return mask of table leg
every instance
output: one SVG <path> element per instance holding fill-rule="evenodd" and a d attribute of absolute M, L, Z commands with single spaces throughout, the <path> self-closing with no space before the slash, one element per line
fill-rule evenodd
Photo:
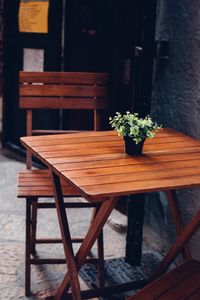
<path fill-rule="evenodd" d="M 200 225 L 200 210 L 199 210 L 192 219 L 182 231 L 178 238 L 177 237 L 176 241 L 170 249 L 165 257 L 151 277 L 150 280 L 151 281 L 157 278 L 163 274 L 174 260 L 182 250 L 185 245 L 189 240 L 198 228 Z"/>
<path fill-rule="evenodd" d="M 167 190 L 166 193 L 169 205 L 171 210 L 173 222 L 174 222 L 176 228 L 177 236 L 183 231 L 183 229 L 181 217 L 180 211 L 178 203 L 177 195 L 175 190 Z M 191 258 L 191 256 L 189 248 L 187 244 L 183 247 L 182 253 L 183 257 L 183 259 L 187 259 Z"/>
<path fill-rule="evenodd" d="M 112 211 L 114 207 L 115 207 L 118 200 L 118 197 L 113 197 L 101 203 L 100 207 L 87 233 L 75 257 L 77 270 L 79 270 L 85 261 L 86 258 L 88 254 L 95 242 Z M 70 272 L 67 272 L 56 294 L 55 298 L 56 300 L 61 299 L 61 298 L 66 291 L 69 285 L 70 281 Z"/>
<path fill-rule="evenodd" d="M 103 287 L 105 286 L 105 282 L 104 265 L 104 243 L 103 234 L 103 230 L 102 230 L 99 235 L 97 241 L 97 257 L 99 258 L 98 267 L 98 281 L 99 287 Z M 91 216 L 90 226 L 92 226 L 92 223 L 100 207 L 101 206 L 97 206 L 93 209 L 92 218 Z"/>
<path fill-rule="evenodd" d="M 65 256 L 69 272 L 68 271 L 69 276 L 68 287 L 70 282 L 73 298 L 73 300 L 81 300 L 80 285 L 78 277 L 78 273 L 73 251 L 71 238 L 69 228 L 66 212 L 65 210 L 60 181 L 59 177 L 55 174 L 56 173 L 51 172 L 55 198 L 55 201 L 58 217 L 61 233 L 63 244 Z"/>

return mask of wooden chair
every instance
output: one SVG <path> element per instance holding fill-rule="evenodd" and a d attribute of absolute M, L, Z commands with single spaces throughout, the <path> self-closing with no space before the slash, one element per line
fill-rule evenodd
<path fill-rule="evenodd" d="M 104 73 L 85 73 L 51 72 L 20 72 L 19 77 L 19 107 L 26 110 L 27 135 L 45 134 L 47 130 L 34 129 L 32 124 L 33 122 L 33 111 L 37 109 L 67 109 L 89 110 L 93 111 L 93 124 L 94 130 L 100 130 L 100 110 L 107 110 L 107 93 L 108 75 Z M 26 198 L 26 240 L 25 285 L 25 294 L 30 296 L 31 278 L 31 264 L 50 264 L 65 263 L 65 259 L 41 259 L 34 257 L 36 244 L 60 243 L 62 239 L 52 239 L 46 238 L 38 239 L 36 236 L 37 210 L 47 208 L 55 208 L 55 204 L 51 202 L 39 202 L 37 198 L 54 197 L 50 174 L 47 169 L 32 170 L 32 157 L 28 150 L 26 160 L 27 170 L 20 172 L 18 178 L 18 197 Z M 100 234 L 97 244 L 98 254 L 96 259 L 91 259 L 99 265 L 99 276 L 100 286 L 104 285 L 103 276 L 103 261 L 104 257 L 103 248 L 103 233 Z M 94 207 L 95 211 L 99 208 L 94 204 L 86 202 L 76 202 L 71 201 L 65 203 L 65 208 L 81 208 Z M 79 196 L 77 192 L 70 187 L 66 182 L 62 181 L 62 189 L 65 196 L 75 197 Z M 78 237 L 73 239 L 73 242 L 81 242 L 82 238 Z M 49 131 L 46 133 L 56 133 L 56 131 Z"/>
<path fill-rule="evenodd" d="M 200 209 L 182 231 L 166 255 L 163 260 L 149 280 L 149 284 L 134 295 L 128 298 L 127 300 L 200 300 L 200 262 L 197 261 L 191 258 L 186 260 L 172 270 L 165 274 L 164 273 L 184 248 L 184 247 L 192 236 L 200 226 Z"/>
<path fill-rule="evenodd" d="M 158 279 L 154 281 L 148 285 L 136 294 L 128 298 L 128 300 L 200 300 L 200 262 L 193 260 L 188 260 L 183 263 L 168 273 L 167 273 Z"/>

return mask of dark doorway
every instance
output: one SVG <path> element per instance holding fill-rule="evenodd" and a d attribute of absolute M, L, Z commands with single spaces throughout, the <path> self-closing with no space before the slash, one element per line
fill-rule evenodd
<path fill-rule="evenodd" d="M 112 77 L 113 67 L 115 59 L 114 54 L 116 47 L 117 15 L 117 4 L 119 0 L 75 0 L 71 1 L 65 1 L 65 14 L 64 37 L 64 71 L 103 72 L 109 73 L 111 79 Z M 65 112 L 63 114 L 63 127 L 69 127 L 72 129 L 79 129 L 77 128 L 90 129 L 92 126 L 92 115 L 89 111 L 82 113 L 78 111 Z M 108 127 L 108 119 L 109 111 L 108 111 L 102 115 L 101 129 Z M 110 107 L 116 99 L 112 95 L 112 83 L 110 80 L 110 92 L 109 99 Z"/>
<path fill-rule="evenodd" d="M 115 11 L 116 1 L 112 0 L 75 0 L 73 1 L 66 1 L 65 34 L 64 66 L 65 70 L 75 71 L 102 72 L 109 72 L 112 64 L 111 54 L 113 53 L 114 41 L 114 32 L 116 28 Z"/>

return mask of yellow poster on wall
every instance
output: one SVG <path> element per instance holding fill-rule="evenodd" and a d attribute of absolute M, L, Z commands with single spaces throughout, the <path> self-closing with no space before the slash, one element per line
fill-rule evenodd
<path fill-rule="evenodd" d="M 49 4 L 49 0 L 20 0 L 19 13 L 19 32 L 36 33 L 48 33 L 48 16 Z"/>

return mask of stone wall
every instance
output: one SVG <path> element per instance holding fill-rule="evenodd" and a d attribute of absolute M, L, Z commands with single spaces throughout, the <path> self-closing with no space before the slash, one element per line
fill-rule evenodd
<path fill-rule="evenodd" d="M 158 0 L 156 40 L 169 40 L 169 58 L 166 60 L 155 60 L 153 87 L 152 114 L 155 118 L 165 126 L 174 128 L 196 138 L 200 138 L 200 2 L 197 0 L 178 0 L 174 1 Z M 153 246 L 157 251 L 161 245 L 163 251 L 167 250 L 169 243 L 174 237 L 173 228 L 171 225 L 170 214 L 165 196 L 161 193 L 158 201 L 155 201 L 155 196 L 151 196 L 151 199 L 146 206 L 148 213 L 146 213 L 146 232 L 145 236 L 146 242 Z M 191 216 L 200 206 L 200 189 L 194 189 L 196 190 L 178 191 L 178 197 L 185 223 L 189 220 Z M 200 260 L 200 231 L 192 240 L 191 244 L 193 255 Z"/>

